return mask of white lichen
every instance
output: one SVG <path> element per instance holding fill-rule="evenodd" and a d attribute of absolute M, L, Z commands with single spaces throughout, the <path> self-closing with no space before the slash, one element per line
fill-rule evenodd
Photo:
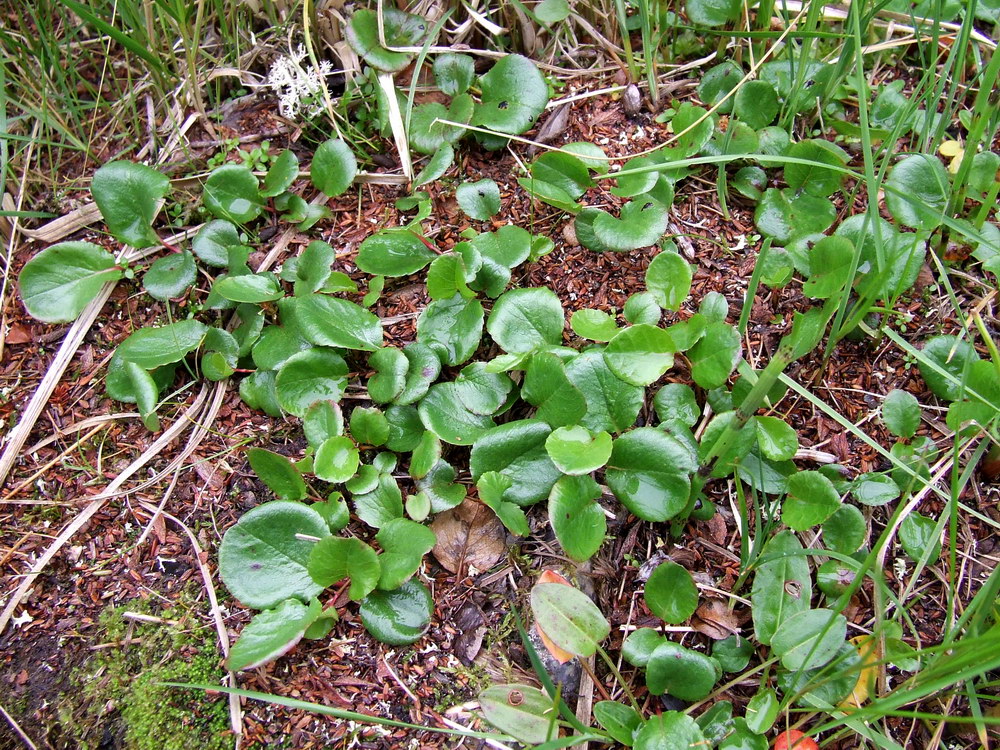
<path fill-rule="evenodd" d="M 286 56 L 279 57 L 271 66 L 266 83 L 278 97 L 280 114 L 287 119 L 294 120 L 303 115 L 307 118 L 313 117 L 322 110 L 326 92 L 326 77 L 332 73 L 332 65 L 326 60 L 320 61 L 318 66 L 310 64 L 302 65 L 307 56 L 304 45 L 300 45 Z"/>

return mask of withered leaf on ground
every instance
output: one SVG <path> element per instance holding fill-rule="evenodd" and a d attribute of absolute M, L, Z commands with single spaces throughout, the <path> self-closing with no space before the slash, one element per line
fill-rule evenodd
<path fill-rule="evenodd" d="M 453 573 L 468 571 L 482 572 L 490 568 L 506 555 L 505 529 L 494 513 L 481 503 L 466 498 L 459 506 L 438 515 L 430 527 L 438 539 L 432 553 L 443 567 Z"/>
<path fill-rule="evenodd" d="M 697 631 L 715 640 L 722 640 L 739 632 L 738 620 L 734 612 L 730 611 L 728 606 L 724 601 L 715 599 L 706 602 L 698 607 L 691 622 L 692 627 Z"/>

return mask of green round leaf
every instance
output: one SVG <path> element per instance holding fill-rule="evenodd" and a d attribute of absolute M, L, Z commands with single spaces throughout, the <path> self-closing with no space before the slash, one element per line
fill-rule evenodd
<path fill-rule="evenodd" d="M 465 407 L 458 395 L 458 387 L 453 383 L 442 383 L 432 387 L 418 405 L 420 418 L 426 428 L 435 434 L 445 443 L 456 445 L 470 445 L 496 424 L 489 416 L 476 414 Z"/>
<path fill-rule="evenodd" d="M 673 364 L 674 343 L 668 332 L 661 328 L 646 324 L 639 324 L 621 330 L 604 350 L 604 358 L 609 369 L 618 377 L 627 383 L 637 386 L 645 386 L 654 382 L 668 370 Z"/>
<path fill-rule="evenodd" d="M 927 341 L 922 350 L 922 356 L 917 359 L 921 374 L 926 382 L 929 389 L 939 398 L 949 401 L 957 400 L 961 395 L 961 384 L 968 377 L 965 373 L 979 358 L 973 346 L 967 341 L 951 335 L 935 336 Z"/>
<path fill-rule="evenodd" d="M 263 202 L 260 196 L 258 180 L 246 165 L 227 164 L 212 171 L 204 186 L 203 199 L 206 208 L 218 218 L 230 221 L 237 224 L 245 224 L 256 218 L 263 211 Z"/>
<path fill-rule="evenodd" d="M 206 264 L 224 268 L 228 266 L 229 255 L 228 248 L 242 245 L 237 228 L 229 221 L 215 219 L 205 224 L 194 237 L 192 241 L 192 249 L 195 255 Z"/>
<path fill-rule="evenodd" d="M 802 471 L 788 478 L 787 484 L 788 494 L 782 505 L 782 522 L 797 531 L 803 531 L 822 523 L 836 512 L 841 506 L 840 496 L 830 480 L 818 471 Z"/>
<path fill-rule="evenodd" d="M 143 287 L 153 298 L 164 301 L 182 296 L 196 280 L 196 269 L 192 253 L 186 252 L 176 253 L 159 259 L 152 264 L 143 277 Z"/>
<path fill-rule="evenodd" d="M 378 641 L 391 645 L 408 645 L 418 640 L 428 629 L 433 611 L 433 601 L 429 592 L 420 582 L 410 579 L 399 588 L 392 591 L 376 590 L 363 600 L 360 607 L 360 614 L 363 625 Z"/>
<path fill-rule="evenodd" d="M 169 190 L 169 180 L 165 175 L 145 165 L 126 161 L 113 161 L 102 166 L 94 173 L 91 185 L 91 192 L 109 230 L 122 243 L 138 248 L 148 247 L 161 243 L 151 226 L 163 199 Z"/>
<path fill-rule="evenodd" d="M 688 352 L 688 357 L 691 362 L 691 374 L 696 384 L 707 390 L 720 387 L 725 384 L 739 361 L 742 350 L 741 338 L 735 327 L 722 322 L 714 322 L 708 324 L 703 335 Z"/>
<path fill-rule="evenodd" d="M 734 103 L 734 116 L 755 130 L 762 128 L 771 124 L 779 111 L 780 107 L 776 92 L 771 84 L 764 81 L 752 80 L 744 83 L 735 96 Z"/>
<path fill-rule="evenodd" d="M 672 710 L 650 717 L 636 734 L 633 746 L 634 750 L 686 750 L 708 746 L 695 720 L 684 714 Z"/>
<path fill-rule="evenodd" d="M 662 312 L 653 294 L 646 292 L 641 292 L 630 295 L 623 308 L 623 313 L 627 321 L 632 324 L 642 324 L 655 325 L 659 322 Z"/>
<path fill-rule="evenodd" d="M 499 212 L 501 204 L 499 186 L 492 180 L 487 178 L 474 182 L 468 182 L 460 184 L 456 191 L 456 198 L 461 209 L 471 218 L 483 221 L 487 220 Z"/>
<path fill-rule="evenodd" d="M 344 426 L 343 415 L 339 404 L 335 401 L 326 400 L 317 402 L 308 407 L 303 418 L 303 429 L 310 447 L 317 448 L 328 439 L 343 434 Z"/>
<path fill-rule="evenodd" d="M 837 560 L 828 560 L 819 567 L 816 574 L 817 586 L 826 596 L 832 599 L 838 598 L 850 587 L 857 575 L 856 569 Z"/>
<path fill-rule="evenodd" d="M 663 562 L 654 570 L 645 584 L 644 599 L 651 612 L 669 624 L 678 625 L 688 620 L 694 613 L 697 607 L 699 595 L 691 574 L 683 567 L 671 561 Z"/>
<path fill-rule="evenodd" d="M 258 304 L 264 302 L 277 300 L 285 295 L 273 276 L 261 274 L 248 274 L 244 275 L 220 277 L 213 285 L 213 291 L 222 297 L 238 303 Z"/>
<path fill-rule="evenodd" d="M 416 176 L 413 183 L 413 189 L 437 180 L 442 177 L 454 161 L 454 148 L 451 144 L 446 142 L 441 144 L 433 154 L 423 168 Z"/>
<path fill-rule="evenodd" d="M 586 402 L 586 413 L 579 422 L 593 432 L 606 431 L 614 434 L 625 430 L 634 424 L 643 403 L 644 389 L 624 382 L 610 370 L 601 351 L 590 350 L 577 356 L 566 365 L 565 371 L 569 380 L 583 396 Z"/>
<path fill-rule="evenodd" d="M 808 609 L 811 596 L 811 580 L 807 558 L 802 554 L 803 548 L 795 534 L 786 530 L 778 533 L 766 543 L 760 557 L 762 561 L 755 574 L 751 595 L 753 623 L 757 640 L 766 645 L 770 644 L 775 631 L 783 621 L 795 613 Z"/>
<path fill-rule="evenodd" d="M 357 172 L 357 163 L 353 152 L 347 144 L 341 139 L 329 139 L 320 145 L 315 152 L 310 168 L 310 177 L 314 186 L 324 194 L 331 197 L 340 195 L 346 191 L 352 183 Z"/>
<path fill-rule="evenodd" d="M 318 294 L 296 298 L 294 312 L 295 322 L 302 335 L 311 342 L 320 346 L 328 346 L 367 351 L 374 351 L 382 346 L 383 333 L 380 321 L 374 314 L 351 302 L 341 299 Z"/>
<path fill-rule="evenodd" d="M 409 362 L 402 350 L 389 347 L 380 349 L 371 354 L 368 361 L 369 365 L 376 371 L 368 381 L 368 394 L 375 403 L 390 403 L 402 392 L 405 385 Z"/>
<path fill-rule="evenodd" d="M 466 92 L 470 86 L 475 76 L 474 61 L 469 55 L 461 54 L 448 53 L 437 56 L 432 67 L 437 87 L 445 94 L 453 97 Z"/>
<path fill-rule="evenodd" d="M 476 107 L 473 124 L 508 134 L 520 134 L 532 127 L 548 102 L 548 87 L 543 76 L 532 61 L 520 55 L 510 54 L 500 59 L 485 75 L 480 77 L 479 84 L 482 94 L 482 102 Z"/>
<path fill-rule="evenodd" d="M 530 172 L 534 181 L 539 181 L 554 186 L 567 194 L 570 201 L 575 201 L 582 197 L 588 188 L 595 184 L 589 173 L 587 166 L 582 160 L 569 154 L 549 151 L 540 155 L 530 166 Z"/>
<path fill-rule="evenodd" d="M 609 341 L 617 335 L 620 329 L 618 327 L 614 317 L 604 312 L 593 309 L 582 309 L 574 312 L 571 317 L 570 324 L 573 331 L 579 336 L 592 341 L 605 342 Z"/>
<path fill-rule="evenodd" d="M 510 353 L 527 352 L 543 347 L 561 344 L 564 321 L 563 308 L 557 296 L 549 288 L 517 288 L 498 297 L 485 327 L 502 350 Z"/>
<path fill-rule="evenodd" d="M 738 0 L 686 0 L 685 9 L 688 18 L 695 24 L 706 26 L 720 26 L 735 20 L 739 17 L 740 7 Z"/>
<path fill-rule="evenodd" d="M 303 417 L 312 405 L 320 401 L 339 401 L 347 384 L 348 367 L 342 357 L 332 351 L 320 348 L 311 348 L 294 355 L 286 360 L 277 374 L 275 384 L 277 399 L 284 410 L 298 417 Z"/>
<path fill-rule="evenodd" d="M 858 550 L 864 542 L 867 531 L 867 525 L 864 517 L 859 509 L 851 505 L 843 505 L 823 523 L 823 540 L 829 550 L 846 554 L 851 554 Z"/>
<path fill-rule="evenodd" d="M 585 209 L 576 217 L 575 224 L 579 241 L 588 248 L 599 252 L 612 251 L 629 251 L 653 245 L 660 239 L 666 230 L 668 223 L 667 209 L 657 201 L 639 201 L 628 202 L 622 208 L 618 219 L 601 210 L 590 208 Z"/>
<path fill-rule="evenodd" d="M 771 646 L 785 668 L 791 670 L 813 669 L 827 663 L 837 652 L 844 643 L 846 635 L 847 624 L 844 616 L 827 609 L 808 609 L 793 615 L 782 621 L 772 639 Z"/>
<path fill-rule="evenodd" d="M 557 539 L 569 558 L 581 562 L 587 560 L 597 552 L 603 542 L 607 530 L 605 514 L 596 500 L 602 495 L 600 486 L 589 476 L 564 476 L 553 485 L 548 502 L 549 519 Z"/>
<path fill-rule="evenodd" d="M 562 473 L 569 475 L 584 475 L 596 471 L 606 464 L 612 453 L 612 439 L 609 433 L 603 431 L 593 434 L 586 428 L 578 425 L 557 428 L 545 440 L 545 448 L 551 460 Z"/>
<path fill-rule="evenodd" d="M 32 317 L 47 323 L 69 322 L 77 318 L 89 302 L 96 297 L 106 283 L 116 281 L 122 277 L 122 269 L 116 266 L 115 260 L 111 253 L 96 245 L 86 242 L 66 242 L 50 246 L 36 255 L 26 263 L 19 276 L 20 293 L 26 309 Z"/>
<path fill-rule="evenodd" d="M 750 659 L 754 652 L 753 646 L 750 641 L 738 635 L 733 635 L 713 644 L 712 655 L 720 664 L 724 672 L 729 673 L 742 672 L 748 664 Z"/>
<path fill-rule="evenodd" d="M 225 668 L 231 671 L 255 668 L 278 658 L 294 648 L 321 613 L 321 605 L 314 598 L 308 606 L 295 599 L 287 599 L 273 609 L 268 609 L 255 615 L 232 647 Z"/>
<path fill-rule="evenodd" d="M 309 243 L 298 257 L 295 267 L 294 286 L 294 292 L 296 296 L 300 296 L 324 290 L 324 286 L 332 273 L 331 267 L 335 259 L 335 253 L 333 249 L 328 243 L 316 240 Z"/>
<path fill-rule="evenodd" d="M 449 365 L 458 365 L 464 363 L 474 354 L 480 343 L 482 336 L 484 314 L 482 304 L 476 299 L 466 300 L 460 295 L 456 295 L 450 300 L 437 300 L 430 303 L 419 316 L 417 323 L 417 341 L 434 351 L 442 362 Z"/>
<path fill-rule="evenodd" d="M 700 701 L 710 694 L 718 677 L 716 669 L 717 664 L 709 657 L 668 640 L 653 651 L 646 666 L 646 678 L 647 686 L 651 694 L 660 695 L 667 693 L 682 700 L 691 701 Z"/>
<path fill-rule="evenodd" d="M 552 698 L 538 688 L 521 684 L 493 685 L 479 694 L 479 701 L 485 718 L 490 724 L 519 741 L 531 745 L 542 743 L 555 738 L 558 733 L 558 725 L 550 719 L 553 706 Z"/>
<path fill-rule="evenodd" d="M 689 294 L 693 276 L 690 264 L 675 252 L 664 251 L 654 257 L 645 273 L 645 281 L 647 288 L 661 308 L 668 310 L 677 311 Z"/>
<path fill-rule="evenodd" d="M 941 547 L 940 534 L 937 530 L 937 522 L 933 519 L 915 512 L 910 512 L 901 522 L 898 532 L 900 542 L 908 556 L 915 560 L 923 560 L 926 556 L 926 565 L 932 565 L 936 563 L 940 555 Z"/>
<path fill-rule="evenodd" d="M 504 500 L 522 506 L 528 506 L 547 497 L 553 485 L 560 476 L 560 472 L 551 461 L 545 447 L 551 428 L 541 420 L 520 420 L 501 425 L 483 433 L 476 438 L 470 457 L 470 465 L 473 481 L 478 481 L 485 472 L 498 472 L 512 480 L 512 485 L 503 495 Z"/>
<path fill-rule="evenodd" d="M 697 403 L 694 392 L 690 387 L 681 383 L 668 383 L 658 390 L 653 400 L 653 406 L 661 422 L 680 422 L 686 426 L 691 427 L 696 424 L 702 413 L 701 409 Z"/>
<path fill-rule="evenodd" d="M 789 163 L 784 170 L 785 179 L 790 188 L 797 192 L 804 192 L 817 197 L 828 197 L 839 189 L 845 176 L 842 172 L 820 165 L 829 165 L 835 167 L 844 167 L 849 160 L 849 156 L 838 146 L 822 139 L 800 141 L 792 145 L 786 154 L 790 157 L 811 161 L 816 164 L 807 164 Z"/>
<path fill-rule="evenodd" d="M 676 439 L 654 428 L 638 428 L 615 440 L 605 475 L 609 487 L 628 510 L 643 520 L 652 521 L 665 521 L 677 515 L 687 504 L 691 475 L 696 467 L 691 452 Z"/>
<path fill-rule="evenodd" d="M 374 528 L 380 528 L 393 520 L 403 516 L 403 505 L 401 492 L 395 479 L 388 473 L 381 473 L 376 486 L 371 492 L 353 495 L 356 516 L 365 523 Z"/>
<path fill-rule="evenodd" d="M 587 411 L 587 404 L 581 391 L 570 382 L 563 362 L 554 354 L 547 352 L 539 352 L 532 355 L 526 368 L 521 390 L 521 398 L 537 407 L 535 417 L 554 427 L 577 424 Z"/>
<path fill-rule="evenodd" d="M 419 568 L 425 554 L 431 550 L 437 542 L 434 532 L 427 526 L 402 518 L 389 521 L 377 533 L 376 538 L 383 551 L 379 559 L 381 566 L 381 574 L 378 584 L 379 589 L 386 590 L 398 589 L 403 583 L 410 579 Z"/>
<path fill-rule="evenodd" d="M 495 414 L 506 402 L 515 385 L 507 374 L 489 372 L 484 362 L 476 362 L 465 367 L 454 381 L 459 398 L 464 406 L 471 412 L 487 416 Z"/>
<path fill-rule="evenodd" d="M 296 501 L 305 499 L 308 495 L 308 490 L 298 470 L 289 459 L 282 455 L 259 448 L 250 448 L 247 453 L 247 457 L 255 473 L 276 495 L 279 499 Z"/>
<path fill-rule="evenodd" d="M 885 505 L 900 496 L 900 489 L 890 476 L 871 473 L 867 473 L 858 476 L 854 481 L 851 488 L 854 498 L 860 503 L 871 506 Z"/>
<path fill-rule="evenodd" d="M 409 275 L 422 269 L 437 256 L 424 244 L 419 235 L 409 229 L 387 229 L 370 236 L 362 242 L 355 262 L 359 268 L 367 273 L 392 277 Z"/>
<path fill-rule="evenodd" d="M 378 582 L 380 574 L 380 558 L 371 547 L 358 539 L 351 537 L 327 537 L 314 544 L 308 562 L 308 569 L 314 581 L 319 585 L 326 588 L 346 578 L 350 579 L 349 597 L 358 602 L 374 590 Z"/>
<path fill-rule="evenodd" d="M 209 329 L 204 324 L 192 319 L 180 321 L 157 328 L 141 328 L 132 333 L 118 348 L 116 355 L 125 361 L 134 363 L 146 370 L 150 370 L 179 361 L 200 346 Z"/>
<path fill-rule="evenodd" d="M 734 62 L 727 60 L 709 69 L 702 77 L 697 89 L 698 96 L 706 105 L 714 106 L 722 102 L 723 98 L 734 89 L 743 77 L 743 70 Z M 733 111 L 733 98 L 729 98 L 718 107 L 717 112 L 721 114 L 727 114 Z M 707 143 L 712 133 L 712 123 L 711 118 L 706 118 L 707 133 L 703 135 L 703 140 L 696 151 Z M 733 6 L 731 0 L 713 0 L 728 10 Z M 676 115 L 673 124 L 675 132 L 679 132 L 689 123 L 678 124 Z M 699 108 L 699 115 L 704 114 L 706 110 Z"/>
<path fill-rule="evenodd" d="M 629 663 L 640 668 L 646 667 L 650 657 L 655 650 L 668 640 L 664 635 L 649 627 L 640 627 L 627 636 L 623 642 L 621 652 L 622 657 Z"/>
<path fill-rule="evenodd" d="M 906 226 L 921 230 L 932 230 L 942 223 L 951 192 L 950 180 L 946 169 L 936 157 L 926 154 L 910 154 L 897 163 L 890 172 L 885 184 L 885 203 L 889 211 L 896 220 Z"/>
<path fill-rule="evenodd" d="M 754 418 L 758 446 L 762 455 L 774 461 L 783 461 L 793 459 L 798 449 L 798 438 L 794 429 L 780 418 L 762 416 Z"/>
<path fill-rule="evenodd" d="M 370 65 L 383 71 L 392 72 L 400 71 L 408 65 L 415 53 L 391 51 L 380 43 L 379 20 L 376 10 L 358 9 L 351 17 L 346 29 L 346 38 L 352 48 Z M 389 48 L 419 46 L 427 31 L 425 20 L 418 16 L 401 11 L 392 6 L 382 6 L 382 27 L 385 41 Z"/>
<path fill-rule="evenodd" d="M 890 432 L 898 437 L 907 438 L 913 437 L 920 424 L 920 404 L 912 394 L 895 388 L 887 396 L 883 404 L 882 411 L 883 420 Z"/>
<path fill-rule="evenodd" d="M 272 501 L 256 507 L 242 516 L 237 524 L 225 533 L 219 552 L 219 568 L 222 579 L 231 594 L 246 606 L 261 609 L 270 608 L 291 597 L 307 601 L 319 595 L 323 588 L 315 583 L 308 573 L 307 564 L 314 543 L 295 538 L 299 534 L 323 538 L 329 535 L 327 524 L 321 515 L 304 504 L 288 501 Z"/>
<path fill-rule="evenodd" d="M 615 741 L 627 746 L 631 746 L 635 732 L 643 725 L 643 720 L 640 714 L 631 707 L 615 701 L 603 700 L 594 704 L 593 709 L 594 717 Z"/>
<path fill-rule="evenodd" d="M 587 595 L 575 588 L 561 583 L 539 583 L 532 588 L 530 601 L 533 615 L 538 626 L 555 645 L 574 656 L 585 658 L 595 653 L 598 646 L 610 633 L 610 624 L 594 603 Z"/>
<path fill-rule="evenodd" d="M 346 436 L 335 436 L 327 439 L 317 448 L 314 464 L 314 473 L 320 479 L 333 483 L 347 482 L 357 472 L 359 464 L 359 451 L 353 442 Z"/>
<path fill-rule="evenodd" d="M 832 225 L 836 217 L 835 206 L 826 198 L 805 194 L 797 195 L 792 191 L 767 188 L 755 211 L 754 221 L 760 232 L 773 238 L 776 243 L 784 244 L 799 236 L 823 232 Z"/>
<path fill-rule="evenodd" d="M 360 407 L 355 407 L 350 416 L 350 431 L 356 441 L 360 444 L 374 446 L 379 446 L 385 443 L 389 435 L 389 424 L 384 414 L 378 408 Z"/>
<path fill-rule="evenodd" d="M 276 197 L 289 189 L 299 174 L 299 163 L 297 155 L 289 149 L 284 149 L 273 161 L 264 179 L 263 186 L 260 192 L 261 197 Z"/>
<path fill-rule="evenodd" d="M 430 386 L 440 373 L 441 362 L 431 348 L 420 343 L 411 343 L 404 347 L 403 352 L 408 362 L 407 374 L 403 389 L 395 398 L 395 404 L 405 405 L 416 402 L 425 395 Z"/>
<path fill-rule="evenodd" d="M 758 735 L 766 733 L 772 727 L 778 716 L 780 705 L 779 701 L 773 690 L 769 688 L 761 688 L 750 700 L 746 709 L 746 725 L 749 730 Z"/>
<path fill-rule="evenodd" d="M 419 153 L 434 154 L 446 143 L 455 144 L 464 133 L 464 128 L 445 124 L 442 120 L 465 123 L 471 118 L 473 103 L 471 98 L 466 94 L 455 99 L 449 109 L 439 102 L 428 102 L 414 107 L 410 118 L 409 141 L 412 148 Z"/>

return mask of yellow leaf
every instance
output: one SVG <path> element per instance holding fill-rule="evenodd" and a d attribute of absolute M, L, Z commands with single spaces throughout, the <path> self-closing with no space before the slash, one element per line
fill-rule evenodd
<path fill-rule="evenodd" d="M 841 704 L 842 708 L 858 708 L 867 701 L 875 684 L 878 667 L 878 659 L 876 653 L 877 640 L 873 636 L 863 635 L 848 639 L 857 650 L 861 658 L 861 667 L 856 684 L 851 693 Z"/>
<path fill-rule="evenodd" d="M 962 144 L 956 140 L 947 140 L 942 142 L 939 148 L 939 152 L 942 156 L 949 157 L 953 157 L 961 155 L 964 151 Z"/>

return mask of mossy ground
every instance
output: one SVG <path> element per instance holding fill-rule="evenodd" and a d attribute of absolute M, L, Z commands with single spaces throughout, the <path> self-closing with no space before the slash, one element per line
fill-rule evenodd
<path fill-rule="evenodd" d="M 59 713 L 64 735 L 64 746 L 84 749 L 113 747 L 131 750 L 221 750 L 232 746 L 226 701 L 221 697 L 207 697 L 203 691 L 189 691 L 163 686 L 163 682 L 218 684 L 222 675 L 214 630 L 203 625 L 185 608 L 191 597 L 185 596 L 175 608 L 154 613 L 149 603 L 138 601 L 105 610 L 100 617 L 98 643 L 105 647 L 95 650 L 93 659 L 75 670 L 70 681 L 73 688 L 62 695 Z M 155 614 L 168 622 L 139 622 L 124 618 L 124 612 Z"/>

